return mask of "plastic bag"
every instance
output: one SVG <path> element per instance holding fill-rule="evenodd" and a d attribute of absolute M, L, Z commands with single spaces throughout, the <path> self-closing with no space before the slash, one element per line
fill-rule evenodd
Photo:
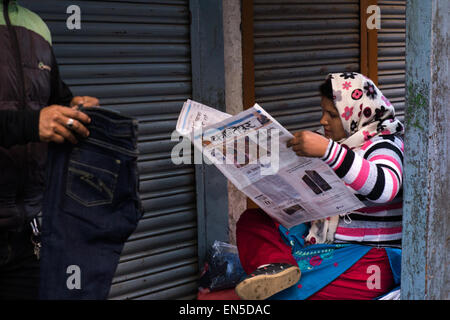
<path fill-rule="evenodd" d="M 215 240 L 208 253 L 207 260 L 201 276 L 200 275 L 199 284 L 200 290 L 204 289 L 208 289 L 211 291 L 216 291 L 226 289 L 233 288 L 242 280 L 247 276 L 241 265 L 238 254 L 237 247 L 227 243 Z"/>

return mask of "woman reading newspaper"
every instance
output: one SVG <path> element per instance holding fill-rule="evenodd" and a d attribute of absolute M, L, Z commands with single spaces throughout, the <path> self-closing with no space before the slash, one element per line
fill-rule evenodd
<path fill-rule="evenodd" d="M 308 131 L 297 132 L 288 144 L 298 155 L 319 158 L 329 165 L 366 206 L 354 212 L 296 226 L 288 230 L 272 219 L 260 209 L 248 209 L 241 216 L 237 224 L 237 244 L 241 263 L 248 276 L 236 286 L 236 292 L 243 299 L 265 299 L 269 297 L 276 299 L 375 299 L 387 293 L 399 285 L 400 252 L 402 208 L 402 165 L 404 148 L 402 138 L 404 127 L 395 116 L 394 107 L 371 80 L 360 74 L 345 72 L 330 75 L 320 87 L 322 112 L 321 124 L 325 131 L 325 136 Z"/>

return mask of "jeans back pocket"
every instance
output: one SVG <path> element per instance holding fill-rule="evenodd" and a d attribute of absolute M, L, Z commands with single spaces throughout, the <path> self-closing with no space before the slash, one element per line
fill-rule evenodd
<path fill-rule="evenodd" d="M 109 216 L 113 213 L 114 209 L 115 194 L 121 166 L 121 160 L 110 155 L 83 148 L 74 148 L 71 153 L 67 163 L 66 178 L 65 195 L 62 202 L 62 209 L 71 216 L 88 223 L 96 227 L 104 228 L 108 224 Z"/>
<path fill-rule="evenodd" d="M 68 164 L 67 173 L 66 194 L 75 201 L 86 207 L 90 207 L 111 204 L 113 200 L 120 168 L 120 160 L 104 154 L 89 150 L 81 149 L 74 149 L 70 157 Z"/>

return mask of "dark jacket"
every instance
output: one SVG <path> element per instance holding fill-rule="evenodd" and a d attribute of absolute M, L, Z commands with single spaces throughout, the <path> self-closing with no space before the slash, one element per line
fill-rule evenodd
<path fill-rule="evenodd" d="M 38 142 L 40 138 L 39 135 L 39 122 L 40 110 L 0 110 L 0 147 L 4 147 L 8 148 L 15 145 L 24 144 L 31 142 Z"/>
<path fill-rule="evenodd" d="M 35 14 L 19 5 L 13 0 L 3 0 L 0 9 L 0 110 L 14 110 L 21 111 L 30 110 L 38 111 L 44 107 L 52 104 L 69 105 L 72 95 L 70 91 L 60 78 L 58 67 L 52 48 L 50 33 L 45 23 Z M 9 147 L 0 147 L 0 230 L 17 228 L 37 214 L 41 208 L 41 203 L 44 187 L 44 176 L 47 147 L 46 143 L 38 142 L 33 142 Z M 15 221 L 14 225 L 2 225 L 2 216 L 10 216 L 12 211 L 21 216 L 7 221 Z"/>

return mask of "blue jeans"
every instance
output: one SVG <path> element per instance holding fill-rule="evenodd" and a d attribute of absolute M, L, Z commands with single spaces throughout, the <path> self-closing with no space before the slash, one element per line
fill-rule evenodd
<path fill-rule="evenodd" d="M 137 169 L 137 121 L 114 112 L 99 108 L 83 108 L 82 111 L 89 115 L 92 121 L 87 127 L 91 135 L 85 139 L 80 138 L 77 146 L 68 143 L 59 145 L 53 144 L 49 145 L 47 168 L 47 183 L 43 203 L 40 295 L 40 299 L 106 299 L 108 294 L 124 243 L 136 227 L 142 213 L 138 189 L 139 184 Z"/>

